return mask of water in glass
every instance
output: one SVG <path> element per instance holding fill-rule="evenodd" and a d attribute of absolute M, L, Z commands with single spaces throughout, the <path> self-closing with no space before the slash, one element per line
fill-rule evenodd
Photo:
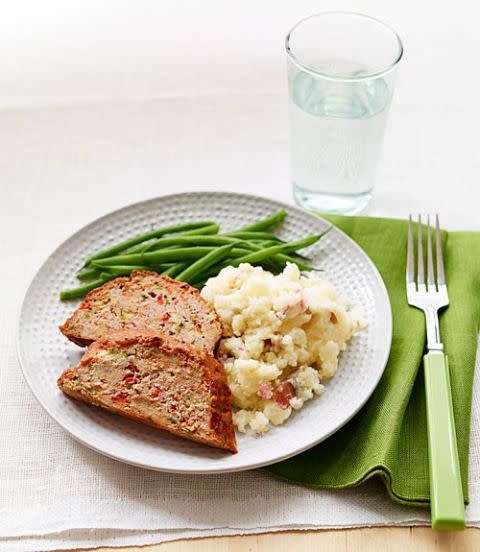
<path fill-rule="evenodd" d="M 373 185 L 375 171 L 380 151 L 391 95 L 387 82 L 382 77 L 354 80 L 355 76 L 368 73 L 365 67 L 354 67 L 348 63 L 335 61 L 336 71 L 352 78 L 343 80 L 322 78 L 292 66 L 289 77 L 291 103 L 290 107 L 292 162 L 292 175 L 295 195 L 298 202 L 306 207 L 327 212 L 360 212 L 368 203 Z"/>

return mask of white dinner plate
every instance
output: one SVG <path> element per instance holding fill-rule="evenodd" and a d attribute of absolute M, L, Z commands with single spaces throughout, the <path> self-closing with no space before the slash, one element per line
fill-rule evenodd
<path fill-rule="evenodd" d="M 18 352 L 24 375 L 35 396 L 50 416 L 75 438 L 87 446 L 110 457 L 135 465 L 156 470 L 187 473 L 209 473 L 245 470 L 274 463 L 300 453 L 329 437 L 357 413 L 373 392 L 383 373 L 390 350 L 392 326 L 390 302 L 382 278 L 368 256 L 344 232 L 334 229 L 308 251 L 315 265 L 323 267 L 325 275 L 352 304 L 362 309 L 367 321 L 367 327 L 357 333 L 341 355 L 337 375 L 326 384 L 326 393 L 309 401 L 282 426 L 274 427 L 264 435 L 238 434 L 238 454 L 231 454 L 191 442 L 117 416 L 66 397 L 57 387 L 56 382 L 62 371 L 77 364 L 81 357 L 83 350 L 66 339 L 57 328 L 77 306 L 76 302 L 61 302 L 58 295 L 60 290 L 76 286 L 75 272 L 89 254 L 152 228 L 199 220 L 214 220 L 220 223 L 223 231 L 231 230 L 263 218 L 284 207 L 289 213 L 277 234 L 291 241 L 322 231 L 329 225 L 325 220 L 299 209 L 263 198 L 237 194 L 236 193 L 187 193 L 156 198 L 129 206 L 102 217 L 77 232 L 56 249 L 36 274 L 26 294 L 21 311 L 18 336 Z"/>

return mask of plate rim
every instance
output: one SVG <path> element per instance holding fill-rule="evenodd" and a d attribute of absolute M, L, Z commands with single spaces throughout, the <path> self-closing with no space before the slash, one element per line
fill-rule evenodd
<path fill-rule="evenodd" d="M 78 442 L 92 450 L 114 460 L 140 468 L 166 473 L 189 474 L 213 474 L 241 472 L 270 466 L 298 455 L 312 448 L 329 438 L 347 424 L 364 406 L 374 393 L 384 373 L 390 355 L 393 335 L 393 320 L 391 302 L 385 283 L 379 271 L 367 253 L 348 235 L 322 216 L 310 212 L 295 205 L 291 205 L 265 196 L 226 191 L 194 191 L 174 194 L 166 194 L 154 196 L 141 201 L 135 202 L 106 213 L 86 224 L 71 234 L 58 245 L 46 258 L 34 273 L 25 291 L 17 316 L 16 349 L 17 355 L 23 376 L 32 394 L 43 409 L 64 431 Z M 174 468 L 154 466 L 150 464 L 134 461 L 121 455 L 112 454 L 96 446 L 75 433 L 63 423 L 37 395 L 25 368 L 26 361 L 23 357 L 21 344 L 22 318 L 26 301 L 36 278 L 55 254 L 72 240 L 92 226 L 113 215 L 117 215 L 134 207 L 139 207 L 165 197 L 182 199 L 187 196 L 208 195 L 228 196 L 265 201 L 280 208 L 296 211 L 298 214 L 320 220 L 332 227 L 332 231 L 340 233 L 345 240 L 362 255 L 366 257 L 374 273 L 385 300 L 387 320 L 386 335 L 386 345 L 383 357 L 379 362 L 382 366 L 372 384 L 370 390 L 352 413 L 333 429 L 319 438 L 278 457 L 273 460 L 255 462 L 240 466 L 203 469 Z"/>

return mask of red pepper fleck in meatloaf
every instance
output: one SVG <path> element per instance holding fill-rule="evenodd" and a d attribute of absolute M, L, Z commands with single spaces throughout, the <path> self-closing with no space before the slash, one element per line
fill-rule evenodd
<path fill-rule="evenodd" d="M 237 451 L 232 416 L 231 395 L 223 365 L 209 354 L 151 330 L 122 330 L 95 341 L 89 347 L 78 365 L 64 372 L 58 380 L 58 385 L 63 392 L 74 398 L 154 427 L 194 441 L 233 452 Z"/>
<path fill-rule="evenodd" d="M 200 296 L 199 291 L 188 284 L 148 271 L 133 271 L 130 276 L 117 278 L 89 292 L 79 307 L 59 329 L 70 340 L 81 346 L 85 346 L 113 331 L 132 328 L 137 329 L 147 328 L 159 331 L 185 343 L 213 353 L 222 333 L 221 325 L 212 305 Z"/>

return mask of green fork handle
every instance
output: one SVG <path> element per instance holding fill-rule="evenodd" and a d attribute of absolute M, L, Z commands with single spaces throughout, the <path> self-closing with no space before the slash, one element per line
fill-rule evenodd
<path fill-rule="evenodd" d="M 428 443 L 429 455 L 432 529 L 460 530 L 465 528 L 464 502 L 453 412 L 448 361 L 447 356 L 440 352 L 431 352 L 424 356 L 424 368 L 426 395 Z"/>

